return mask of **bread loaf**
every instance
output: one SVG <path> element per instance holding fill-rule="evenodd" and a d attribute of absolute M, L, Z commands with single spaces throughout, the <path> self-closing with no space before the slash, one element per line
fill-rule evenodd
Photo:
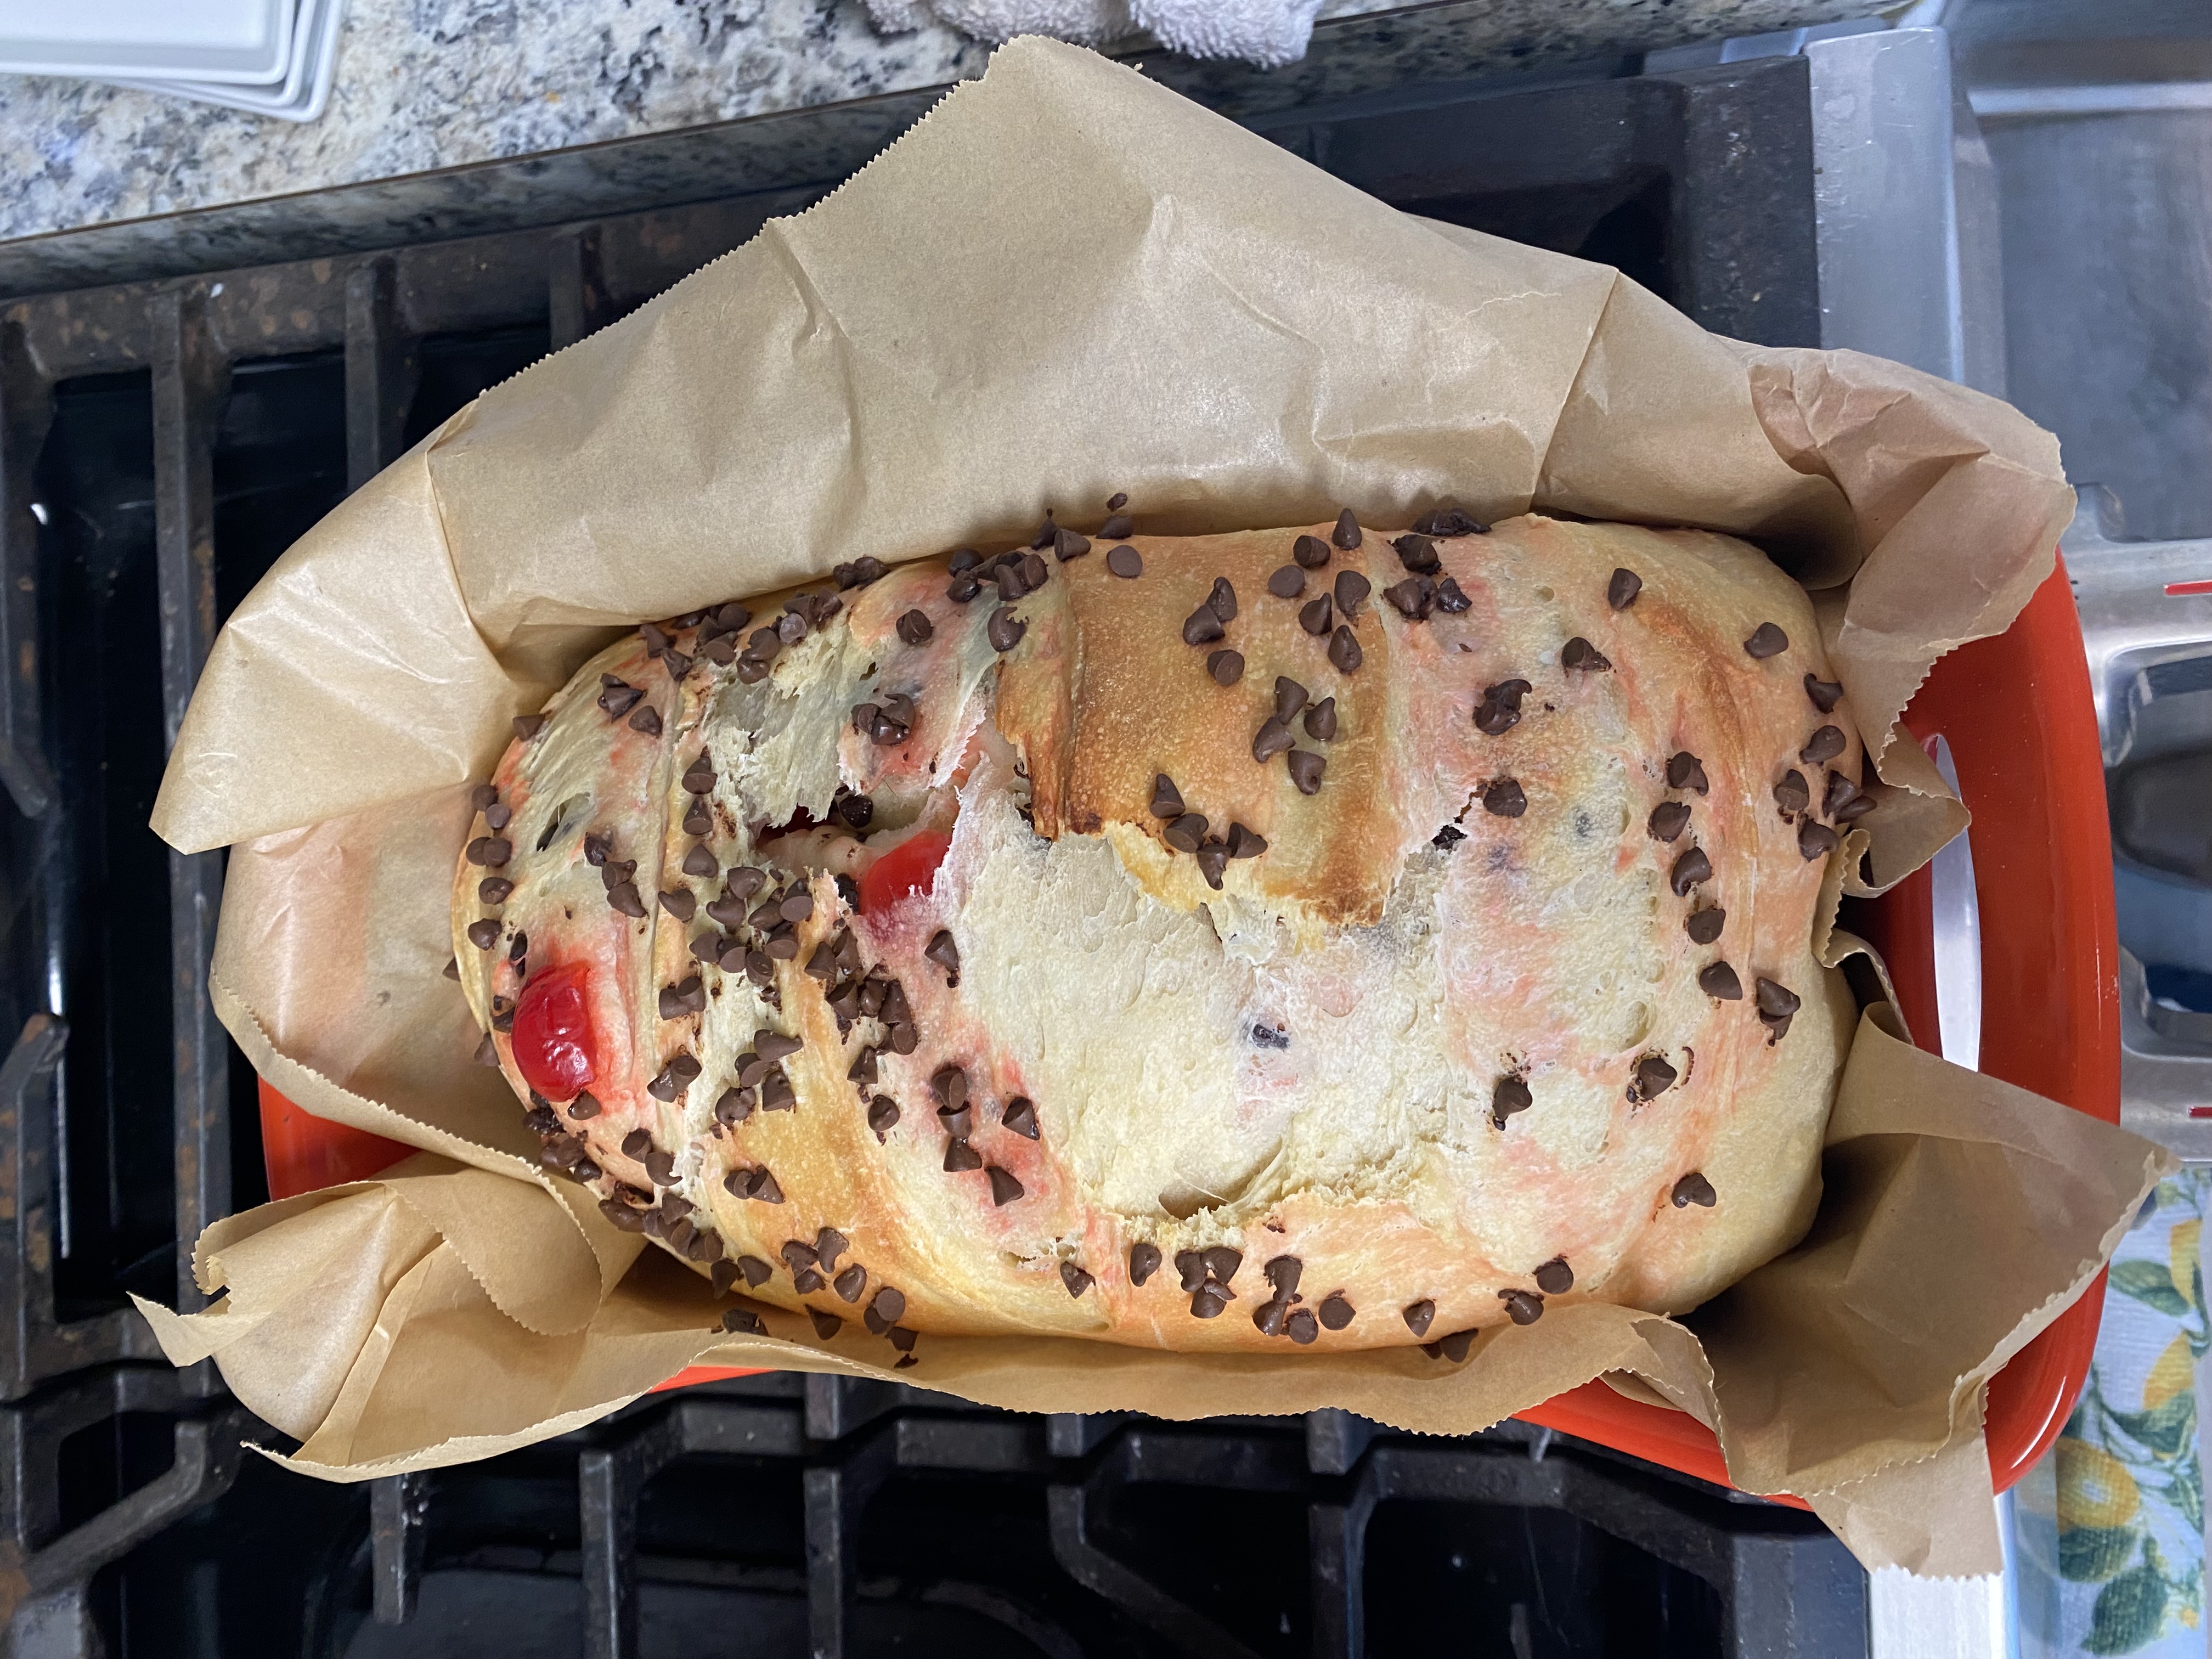
<path fill-rule="evenodd" d="M 917 1333 L 1064 1334 L 1182 1350 L 1349 1349 L 1423 1342 L 1449 1356 L 1479 1328 L 1586 1297 L 1663 1312 L 1687 1310 L 1797 1239 L 1817 1202 L 1819 1146 L 1853 1015 L 1842 981 L 1813 953 L 1824 872 L 1859 814 L 1861 744 L 1827 672 L 1806 595 L 1753 547 L 1717 534 L 1523 518 L 1486 529 L 1447 511 L 1400 535 L 1339 523 L 1183 539 L 1045 531 L 1031 550 L 842 567 L 831 582 L 644 627 L 597 655 L 519 734 L 486 786 L 453 894 L 457 969 L 495 1060 L 530 1105 L 548 1166 L 592 1184 L 615 1225 L 646 1232 L 732 1294 L 732 1329 L 770 1307 L 808 1310 L 823 1339 L 911 1350 Z"/>

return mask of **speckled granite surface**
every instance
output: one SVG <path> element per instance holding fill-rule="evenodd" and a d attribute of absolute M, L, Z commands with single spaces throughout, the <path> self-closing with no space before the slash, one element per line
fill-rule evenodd
<path fill-rule="evenodd" d="M 204 269 L 579 217 L 618 202 L 629 208 L 836 179 L 859 165 L 922 112 L 946 84 L 981 72 L 989 48 L 938 27 L 884 34 L 857 0 L 643 0 L 556 5 L 544 0 L 349 0 L 334 86 L 324 118 L 304 126 L 118 88 L 55 80 L 0 79 L 0 294 Z M 1407 83 L 1525 74 L 1665 45 L 1867 15 L 1876 0 L 1460 0 L 1379 11 L 1370 0 L 1330 0 L 1304 61 L 1275 70 L 1177 58 L 1139 39 L 1113 53 L 1236 118 Z"/>

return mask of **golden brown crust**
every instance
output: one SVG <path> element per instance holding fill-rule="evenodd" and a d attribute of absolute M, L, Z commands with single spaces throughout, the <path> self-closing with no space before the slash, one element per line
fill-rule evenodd
<path fill-rule="evenodd" d="M 598 1030 L 597 1117 L 543 1109 L 551 1156 L 655 1204 L 647 1229 L 762 1300 L 856 1322 L 891 1286 L 904 1332 L 1054 1332 L 1178 1348 L 1359 1347 L 1430 1340 L 1582 1296 L 1671 1311 L 1693 1305 L 1796 1238 L 1817 1192 L 1817 1145 L 1850 1028 L 1849 998 L 1812 955 L 1827 774 L 1856 778 L 1860 750 L 1846 711 L 1820 714 L 1802 681 L 1826 672 L 1804 595 L 1749 547 L 1716 535 L 1526 519 L 1434 544 L 1449 606 L 1409 619 L 1382 592 L 1409 578 L 1389 538 L 1370 530 L 1283 599 L 1267 582 L 1312 527 L 1187 540 L 1137 538 L 1144 574 L 1111 575 L 1103 542 L 1006 605 L 1027 629 L 1008 652 L 991 648 L 992 590 L 963 604 L 944 561 L 918 562 L 854 590 L 750 680 L 707 653 L 715 621 L 672 630 L 685 670 L 675 682 L 635 638 L 589 663 L 495 776 L 518 828 L 495 950 L 467 942 L 483 872 L 465 863 L 454 892 L 456 948 L 480 1019 L 522 984 L 507 945 L 526 933 L 528 975 L 582 963 Z M 1251 749 L 1281 674 L 1336 704 L 1333 738 L 1290 722 L 1294 747 L 1326 763 L 1315 793 Z M 923 895 L 855 911 L 851 883 L 905 841 L 940 830 L 951 847 Z M 1258 857 L 1205 860 L 1170 846 L 1152 793 L 1163 772 L 1217 836 L 1239 824 L 1267 842 Z M 813 905 L 776 943 L 765 927 L 716 928 L 704 908 L 750 869 Z M 1370 585 L 1350 623 L 1356 667 L 1297 616 L 1349 569 Z M 583 854 L 588 829 L 636 865 L 644 917 L 622 914 Z M 773 1090 L 726 1105 L 762 1032 L 799 1039 Z M 662 725 L 652 737 L 593 706 L 605 673 L 639 688 Z M 1237 600 L 1220 641 L 1186 644 L 1183 623 L 1224 577 Z M 1176 1256 L 1212 1249 L 1239 1258 L 1221 1292 L 1183 1289 Z M 686 834 L 684 773 L 708 757 L 711 833 Z M 1761 978 L 1802 1002 L 1778 1043 L 1756 1001 Z M 969 1116 L 940 1115 L 931 1079 L 950 1066 L 964 1079 Z M 811 1272 L 805 1251 L 827 1227 L 844 1240 L 830 1272 Z M 870 798 L 868 834 L 839 832 L 844 792 Z M 1680 895 L 1668 873 L 1694 848 L 1712 873 Z M 1241 653 L 1243 678 L 1224 686 L 1206 671 L 1211 650 Z M 1294 1300 L 1264 1276 L 1277 1256 L 1300 1262 Z M 1811 804 L 1786 813 L 1773 789 L 1795 769 Z M 1632 606 L 1607 602 L 1616 567 L 1642 578 Z M 1725 908 L 1717 940 L 1692 939 L 1687 918 Z M 696 1079 L 651 1088 L 676 1055 L 696 1060 Z M 1763 622 L 1789 636 L 1776 656 L 1745 649 Z M 1699 988 L 1718 962 L 1736 975 L 1738 1000 Z M 1842 747 L 1821 763 L 1799 752 L 1828 724 Z M 1664 842 L 1648 826 L 1660 805 L 1689 811 Z M 874 738 L 857 726 L 886 707 L 906 719 Z M 1131 1270 L 1139 1246 L 1164 1258 L 1141 1287 Z M 1663 1091 L 1636 1086 L 1654 1060 L 1675 1074 Z M 957 977 L 929 949 L 941 933 L 957 947 Z M 893 980 L 906 1009 L 860 1002 Z M 1692 1176 L 1719 1201 L 1673 1201 Z M 1495 687 L 1528 682 L 1510 720 Z M 781 1201 L 746 1194 L 765 1170 Z M 702 962 L 702 933 L 736 954 Z"/>

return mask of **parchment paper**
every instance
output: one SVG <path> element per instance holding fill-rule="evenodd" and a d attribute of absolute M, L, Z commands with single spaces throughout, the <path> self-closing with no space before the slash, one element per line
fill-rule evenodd
<path fill-rule="evenodd" d="M 1915 744 L 1889 742 L 1897 713 L 1943 650 L 2005 628 L 2045 574 L 2071 504 L 2051 439 L 1999 402 L 1854 354 L 1760 349 L 1711 337 L 1612 270 L 1402 216 L 1129 71 L 1076 48 L 1024 39 L 831 198 L 466 408 L 302 538 L 238 610 L 217 642 L 169 764 L 154 824 L 181 849 L 234 844 L 215 965 L 216 1009 L 261 1073 L 305 1109 L 423 1150 L 384 1178 L 275 1204 L 211 1226 L 199 1243 L 199 1279 L 230 1294 L 190 1319 L 141 1304 L 179 1364 L 213 1354 L 240 1400 L 302 1442 L 295 1468 L 343 1480 L 481 1457 L 588 1422 L 693 1361 L 889 1375 L 772 1313 L 772 1339 L 723 1339 L 703 1280 L 605 1223 L 579 1188 L 547 1178 L 506 1085 L 467 1060 L 478 1036 L 448 981 L 447 896 L 470 782 L 484 775 L 509 732 L 613 629 L 817 575 L 836 561 L 1013 543 L 1054 507 L 1073 525 L 1119 489 L 1150 532 L 1310 523 L 1348 505 L 1380 526 L 1449 501 L 1491 519 L 1535 508 L 1745 533 L 1815 591 L 1829 649 L 1884 778 L 1831 888 L 1872 891 L 1915 868 L 1966 821 Z M 901 1380 L 1020 1410 L 1287 1413 L 1331 1405 L 1418 1431 L 1466 1432 L 1602 1374 L 1656 1393 L 1714 1427 L 1740 1485 L 1804 1495 L 1867 1562 L 1955 1573 L 1996 1565 L 1980 1422 L 1985 1379 L 2089 1281 L 2168 1158 L 2149 1142 L 1913 1049 L 1887 1003 L 1865 1012 L 1827 1135 L 1825 1202 L 1806 1243 L 1683 1321 L 1588 1304 L 1489 1333 L 1457 1369 L 1403 1349 L 1349 1356 L 1176 1356 L 1065 1340 L 925 1339 Z"/>

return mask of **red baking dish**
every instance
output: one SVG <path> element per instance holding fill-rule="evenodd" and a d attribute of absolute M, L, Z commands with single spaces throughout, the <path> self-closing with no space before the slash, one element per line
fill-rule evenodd
<path fill-rule="evenodd" d="M 2119 1065 L 2115 909 L 2100 751 L 2081 637 L 2063 562 L 2005 635 L 1958 648 L 1938 664 L 1906 711 L 1907 727 L 1923 742 L 1946 737 L 1974 821 L 1970 835 L 1980 915 L 1984 981 L 1981 1070 L 2114 1123 L 2118 1121 Z M 1991 1381 L 1985 1423 L 1995 1487 L 2001 1492 L 2018 1480 L 2057 1437 L 2084 1382 L 2097 1333 L 2104 1285 L 2101 1278 Z M 1595 1380 L 1519 1414 L 1525 1419 L 1725 1486 L 1727 1474 L 1715 1437 L 1689 1415 L 1627 1399 Z M 303 1113 L 264 1082 L 260 1097 L 270 1193 L 277 1198 L 376 1173 L 409 1149 Z M 1929 883 L 1924 869 L 1877 901 L 1854 903 L 1844 921 L 1882 951 L 1916 1042 L 1934 1050 L 1937 1027 Z M 660 1384 L 668 1389 L 747 1372 L 698 1366 Z"/>

